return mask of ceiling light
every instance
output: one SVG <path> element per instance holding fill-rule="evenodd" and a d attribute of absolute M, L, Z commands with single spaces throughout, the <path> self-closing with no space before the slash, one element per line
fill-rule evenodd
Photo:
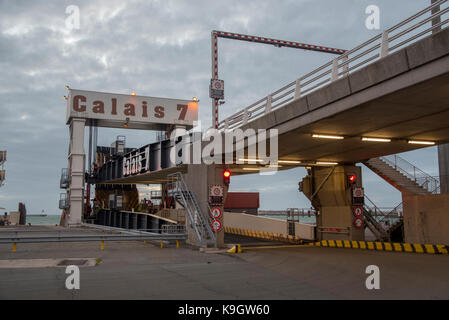
<path fill-rule="evenodd" d="M 315 163 L 318 165 L 338 165 L 338 163 L 336 162 L 331 162 L 319 161 Z"/>
<path fill-rule="evenodd" d="M 366 141 L 381 142 L 391 142 L 391 139 L 385 138 L 376 138 L 362 137 L 362 141 Z"/>
<path fill-rule="evenodd" d="M 252 171 L 258 171 L 261 169 L 259 168 L 243 168 L 243 170 Z"/>
<path fill-rule="evenodd" d="M 435 145 L 435 142 L 429 141 L 424 141 L 412 140 L 408 140 L 408 143 L 413 144 L 431 145 Z"/>
<path fill-rule="evenodd" d="M 260 159 L 237 159 L 240 161 L 244 161 L 251 162 L 249 161 L 256 162 L 261 162 L 264 160 Z"/>
<path fill-rule="evenodd" d="M 313 134 L 312 137 L 315 138 L 331 139 L 335 139 L 340 140 L 345 138 L 343 136 L 327 135 L 317 134 Z"/>
<path fill-rule="evenodd" d="M 302 161 L 294 160 L 279 160 L 276 162 L 286 164 L 300 164 L 301 162 Z"/>

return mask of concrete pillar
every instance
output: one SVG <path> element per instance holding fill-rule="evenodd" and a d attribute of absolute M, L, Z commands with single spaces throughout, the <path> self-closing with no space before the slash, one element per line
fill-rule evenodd
<path fill-rule="evenodd" d="M 440 192 L 443 193 L 449 193 L 449 144 L 445 144 L 443 145 L 438 145 L 438 162 L 439 168 L 440 188 Z"/>
<path fill-rule="evenodd" d="M 449 193 L 449 144 L 438 145 L 438 163 L 439 167 L 440 187 L 440 193 Z M 433 26 L 441 22 L 441 16 L 436 18 L 432 19 L 432 26 Z M 440 6 L 437 6 L 430 11 L 432 15 L 440 11 Z M 438 27 L 431 31 L 435 33 L 441 30 L 441 27 Z M 432 5 L 440 0 L 431 0 Z"/>
<path fill-rule="evenodd" d="M 85 119 L 79 119 L 75 118 L 71 120 L 69 131 L 70 129 L 70 142 L 68 160 L 68 166 L 70 174 L 70 184 L 68 190 L 68 196 L 70 207 L 67 212 L 66 226 L 75 226 L 80 224 L 82 220 L 83 208 L 84 186 L 85 159 L 84 144 L 84 137 Z"/>
<path fill-rule="evenodd" d="M 358 228 L 354 226 L 355 217 L 353 213 L 352 192 L 354 187 L 362 187 L 361 172 L 361 168 L 353 165 L 341 165 L 333 167 L 311 167 L 309 176 L 303 179 L 303 193 L 311 200 L 312 204 L 320 213 L 317 217 L 317 232 L 316 236 L 318 240 L 364 240 L 364 227 Z M 352 186 L 347 183 L 349 175 L 356 175 L 356 180 Z"/>
<path fill-rule="evenodd" d="M 223 185 L 223 179 L 222 174 L 225 166 L 220 165 L 215 165 L 193 164 L 188 166 L 188 170 L 183 176 L 188 189 L 194 193 L 201 209 L 207 220 L 209 216 L 208 204 L 209 198 L 209 185 Z M 186 217 L 186 229 L 188 234 L 188 238 L 187 242 L 193 245 L 200 245 L 197 238 Z M 222 228 L 221 231 L 215 233 L 216 237 L 216 245 L 219 249 L 224 247 L 224 234 L 223 216 L 219 219 L 222 224 Z M 224 186 L 224 201 L 226 198 L 228 188 Z M 224 211 L 224 205 L 221 206 L 222 211 Z"/>

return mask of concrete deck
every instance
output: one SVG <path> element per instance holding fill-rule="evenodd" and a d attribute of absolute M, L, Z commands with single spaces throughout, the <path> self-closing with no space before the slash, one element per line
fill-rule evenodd
<path fill-rule="evenodd" d="M 186 247 L 177 248 L 172 246 L 161 249 L 156 245 L 139 242 L 106 242 L 104 251 L 100 250 L 100 243 L 79 243 L 19 244 L 16 253 L 11 252 L 11 245 L 0 245 L 0 260 L 19 259 L 100 258 L 101 262 L 96 266 L 80 267 L 80 290 L 70 291 L 64 288 L 66 276 L 64 267 L 0 268 L 0 299 L 256 299 L 449 299 L 448 256 L 427 255 L 309 247 L 260 250 L 255 250 L 236 255 L 203 253 Z M 372 264 L 380 266 L 380 290 L 366 290 L 365 285 L 365 267 Z"/>

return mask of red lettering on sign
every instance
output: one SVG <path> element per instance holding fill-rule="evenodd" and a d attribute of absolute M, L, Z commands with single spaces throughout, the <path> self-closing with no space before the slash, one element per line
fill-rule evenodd
<path fill-rule="evenodd" d="M 147 103 L 148 102 L 144 101 L 142 103 L 142 117 L 148 117 L 147 110 Z"/>
<path fill-rule="evenodd" d="M 79 102 L 86 102 L 86 97 L 81 95 L 78 95 L 73 98 L 73 109 L 77 112 L 82 112 L 86 111 L 86 105 L 79 105 Z"/>
<path fill-rule="evenodd" d="M 154 110 L 155 112 L 154 116 L 157 118 L 163 118 L 165 115 L 164 111 L 164 107 L 162 106 L 156 106 Z"/>
<path fill-rule="evenodd" d="M 181 104 L 177 104 L 177 109 L 178 111 L 181 110 L 181 112 L 179 116 L 178 120 L 184 120 L 188 109 L 188 106 L 186 105 Z"/>
<path fill-rule="evenodd" d="M 112 109 L 111 114 L 113 115 L 117 115 L 117 99 L 115 98 L 113 98 L 111 99 L 112 103 Z"/>
<path fill-rule="evenodd" d="M 93 113 L 104 113 L 104 105 L 103 101 L 98 100 L 93 102 L 93 107 L 92 109 Z"/>
<path fill-rule="evenodd" d="M 130 116 L 135 116 L 135 106 L 133 104 L 127 103 L 129 104 L 125 104 L 125 107 L 124 114 Z"/>

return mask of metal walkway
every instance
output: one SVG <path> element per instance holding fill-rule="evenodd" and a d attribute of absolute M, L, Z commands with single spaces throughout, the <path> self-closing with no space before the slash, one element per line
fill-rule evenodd
<path fill-rule="evenodd" d="M 439 187 L 439 181 L 418 168 L 399 156 L 395 155 L 383 157 L 374 158 L 364 162 L 365 165 L 401 192 L 405 192 L 413 194 L 425 194 L 438 193 Z"/>
<path fill-rule="evenodd" d="M 188 189 L 184 181 L 181 173 L 177 172 L 168 176 L 169 180 L 167 187 L 169 196 L 173 196 L 176 201 L 182 206 L 184 207 L 188 221 L 188 222 L 194 231 L 198 239 L 202 246 L 212 245 L 216 246 L 216 238 L 214 233 L 211 229 L 209 215 L 210 211 L 209 204 L 208 207 L 208 211 L 206 217 L 203 213 L 199 205 L 193 192 Z"/>

